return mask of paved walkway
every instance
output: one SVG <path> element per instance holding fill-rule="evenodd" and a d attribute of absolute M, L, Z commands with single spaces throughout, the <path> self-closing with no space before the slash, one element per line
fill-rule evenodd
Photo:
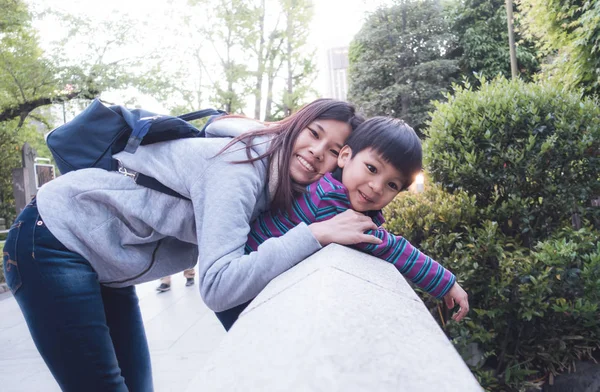
<path fill-rule="evenodd" d="M 157 392 L 182 391 L 187 389 L 201 366 L 218 345 L 225 333 L 215 316 L 202 302 L 197 284 L 191 287 L 184 287 L 185 281 L 181 273 L 173 277 L 171 291 L 159 294 L 155 291 L 158 281 L 139 285 L 137 289 L 151 353 L 155 388 Z M 60 390 L 38 353 L 32 341 L 21 313 L 16 302 L 10 293 L 0 294 L 0 391 L 5 392 L 22 392 L 26 391 L 53 392 Z"/>

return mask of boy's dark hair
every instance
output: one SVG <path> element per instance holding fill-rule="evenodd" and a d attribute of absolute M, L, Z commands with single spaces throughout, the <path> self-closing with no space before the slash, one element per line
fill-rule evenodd
<path fill-rule="evenodd" d="M 421 142 L 414 130 L 407 124 L 403 121 L 395 118 L 378 116 L 371 118 L 362 123 L 349 137 L 345 143 L 352 149 L 352 158 L 360 152 L 366 149 L 371 148 L 382 155 L 383 159 L 393 165 L 404 177 L 403 186 L 403 190 L 407 189 L 412 183 L 417 175 L 422 169 L 422 151 Z"/>

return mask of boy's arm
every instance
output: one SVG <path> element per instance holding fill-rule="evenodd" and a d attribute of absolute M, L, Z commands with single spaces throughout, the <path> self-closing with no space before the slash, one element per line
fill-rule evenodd
<path fill-rule="evenodd" d="M 348 198 L 343 189 L 339 188 L 334 188 L 323 179 L 320 182 L 310 186 L 310 191 L 309 195 L 315 206 L 313 222 L 320 222 L 325 221 L 351 208 Z"/>
<path fill-rule="evenodd" d="M 430 294 L 440 299 L 445 296 L 456 282 L 456 277 L 449 271 L 428 256 L 424 254 L 402 237 L 393 235 L 389 233 L 383 228 L 379 228 L 366 233 L 375 236 L 381 239 L 382 243 L 378 245 L 362 243 L 352 246 L 355 248 L 392 263 L 406 278 L 410 280 L 416 285 Z"/>
<path fill-rule="evenodd" d="M 456 281 L 456 277 L 449 271 L 414 247 L 403 237 L 392 235 L 382 228 L 365 232 L 382 240 L 382 244 L 359 243 L 351 247 L 361 250 L 392 263 L 408 279 L 421 288 L 437 298 L 443 298 L 450 290 Z M 343 190 L 337 189 L 322 189 L 313 193 L 313 197 L 318 197 L 315 214 L 316 221 L 326 220 L 350 208 L 350 203 Z"/>
<path fill-rule="evenodd" d="M 460 321 L 469 312 L 468 296 L 456 281 L 456 277 L 438 263 L 422 253 L 401 236 L 394 236 L 382 228 L 365 232 L 383 240 L 379 245 L 364 243 L 353 245 L 354 248 L 359 249 L 390 262 L 406 277 L 418 286 L 437 298 L 443 298 L 450 309 L 454 308 L 455 303 L 460 305 L 460 310 L 451 317 L 456 321 Z M 340 189 L 329 189 L 325 191 L 321 188 L 319 192 L 311 193 L 315 207 L 314 221 L 321 221 L 326 220 L 351 208 L 347 195 Z"/>

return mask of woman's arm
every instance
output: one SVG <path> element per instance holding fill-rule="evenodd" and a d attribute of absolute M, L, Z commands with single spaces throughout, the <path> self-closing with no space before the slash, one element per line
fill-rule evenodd
<path fill-rule="evenodd" d="M 252 299 L 273 279 L 327 244 L 333 242 L 348 244 L 364 241 L 380 241 L 374 237 L 363 235 L 364 231 L 373 228 L 374 224 L 370 220 L 353 212 L 341 215 L 327 222 L 316 223 L 309 226 L 303 223 L 294 228 L 281 237 L 269 239 L 260 245 L 257 251 L 245 255 L 244 250 L 254 209 L 258 203 L 264 203 L 264 179 L 266 175 L 264 166 L 259 162 L 252 164 L 231 164 L 218 159 L 191 185 L 190 193 L 194 209 L 199 252 L 199 277 L 201 294 L 208 307 L 216 311 L 226 310 Z"/>
<path fill-rule="evenodd" d="M 370 230 L 376 230 L 377 227 L 370 217 L 352 210 L 347 210 L 330 219 L 320 222 L 310 224 L 309 228 L 314 236 L 322 246 L 332 243 L 336 243 L 344 245 L 350 245 L 362 243 L 379 245 L 383 241 L 372 234 L 364 233 Z"/>
<path fill-rule="evenodd" d="M 314 238 L 306 225 L 290 231 L 287 235 L 264 244 L 259 251 L 244 256 L 244 248 L 249 230 L 249 224 L 257 203 L 264 203 L 263 197 L 266 174 L 264 165 L 260 162 L 253 164 L 232 164 L 217 156 L 216 161 L 203 171 L 203 175 L 190 187 L 190 195 L 193 203 L 199 252 L 198 269 L 201 295 L 208 307 L 215 311 L 226 310 L 254 298 L 265 286 L 271 280 L 320 248 L 319 244 Z"/>

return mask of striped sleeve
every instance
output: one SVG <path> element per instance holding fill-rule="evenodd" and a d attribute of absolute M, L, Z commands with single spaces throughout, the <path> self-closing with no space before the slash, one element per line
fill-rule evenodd
<path fill-rule="evenodd" d="M 366 233 L 371 234 L 381 239 L 382 243 L 378 245 L 365 243 L 358 244 L 353 246 L 355 248 L 392 263 L 404 276 L 420 288 L 437 298 L 442 298 L 447 294 L 456 281 L 456 277 L 449 271 L 434 260 L 420 251 L 401 236 L 396 236 L 389 233 L 384 228 L 379 228 L 376 230 L 372 230 Z"/>
<path fill-rule="evenodd" d="M 250 253 L 257 250 L 261 244 L 271 238 L 281 237 L 298 225 L 303 222 L 309 225 L 317 220 L 316 216 L 320 202 L 320 199 L 316 191 L 319 181 L 308 186 L 305 192 L 297 196 L 293 201 L 290 209 L 284 212 L 280 211 L 275 212 L 269 211 L 262 214 L 252 223 L 245 247 L 245 253 Z"/>
<path fill-rule="evenodd" d="M 316 201 L 314 213 L 315 213 L 315 221 L 318 222 L 325 221 L 351 208 L 349 200 L 344 188 L 336 183 L 333 179 L 328 176 L 324 176 L 319 182 L 312 184 L 316 187 L 311 192 L 314 196 Z"/>

